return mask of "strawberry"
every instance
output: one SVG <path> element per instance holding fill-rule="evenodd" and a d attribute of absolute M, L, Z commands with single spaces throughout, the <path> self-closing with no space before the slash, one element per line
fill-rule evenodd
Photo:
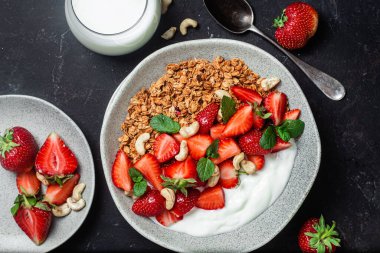
<path fill-rule="evenodd" d="M 210 135 L 215 141 L 215 139 L 219 139 L 222 138 L 222 133 L 225 127 L 225 125 L 223 124 L 218 124 L 211 127 L 210 131 Z"/>
<path fill-rule="evenodd" d="M 181 143 L 182 140 L 187 140 L 178 133 L 176 134 L 174 134 L 172 135 L 175 140 L 179 143 Z"/>
<path fill-rule="evenodd" d="M 238 86 L 232 86 L 231 89 L 232 93 L 240 100 L 243 102 L 249 102 L 253 104 L 256 102 L 259 106 L 261 104 L 262 100 L 262 98 L 260 94 L 256 91 L 251 89 Z"/>
<path fill-rule="evenodd" d="M 171 178 L 182 179 L 196 178 L 197 176 L 196 165 L 195 161 L 190 157 L 192 156 L 188 156 L 185 161 L 181 162 L 177 161 L 172 164 L 168 166 L 163 168 L 163 172 L 164 176 Z"/>
<path fill-rule="evenodd" d="M 189 212 L 195 205 L 200 195 L 200 191 L 196 189 L 188 189 L 187 192 L 187 196 L 181 192 L 177 192 L 176 194 L 176 198 L 175 203 L 172 210 L 170 211 L 177 216 L 182 216 Z"/>
<path fill-rule="evenodd" d="M 295 2 L 286 7 L 281 16 L 274 20 L 274 25 L 277 29 L 275 33 L 275 37 L 278 43 L 283 47 L 291 50 L 300 48 L 304 47 L 309 39 L 315 35 L 318 25 L 318 13 L 313 7 L 306 3 L 302 2 Z"/>
<path fill-rule="evenodd" d="M 219 104 L 215 103 L 212 103 L 208 105 L 201 111 L 200 111 L 196 117 L 196 119 L 198 122 L 200 126 L 198 133 L 201 134 L 208 134 L 210 129 L 212 126 L 215 120 L 218 113 L 219 108 Z"/>
<path fill-rule="evenodd" d="M 168 134 L 163 133 L 165 134 L 160 134 L 156 139 L 153 145 L 154 154 L 159 162 L 162 163 L 167 161 L 174 157 L 179 151 L 180 147 L 178 143 L 173 137 Z"/>
<path fill-rule="evenodd" d="M 227 188 L 228 189 L 233 188 L 237 186 L 239 182 L 239 177 L 237 172 L 234 167 L 233 163 L 231 159 L 225 161 L 219 165 L 220 173 L 220 184 L 223 188 Z"/>
<path fill-rule="evenodd" d="M 37 155 L 35 163 L 36 169 L 39 173 L 50 176 L 62 176 L 72 174 L 76 171 L 78 164 L 77 160 L 74 154 L 59 136 L 57 133 L 52 132 L 48 137 L 42 146 Z"/>
<path fill-rule="evenodd" d="M 188 147 L 190 155 L 193 159 L 198 160 L 203 157 L 205 156 L 207 148 L 209 147 L 213 140 L 209 135 L 200 134 L 190 137 L 187 141 Z"/>
<path fill-rule="evenodd" d="M 260 170 L 264 167 L 265 163 L 265 157 L 262 155 L 250 155 L 246 157 L 248 158 L 248 160 L 254 163 L 256 167 L 256 170 Z"/>
<path fill-rule="evenodd" d="M 253 113 L 253 128 L 258 129 L 258 130 L 262 129 L 265 123 L 265 119 L 264 119 L 255 113 Z"/>
<path fill-rule="evenodd" d="M 251 105 L 245 104 L 238 109 L 234 115 L 230 118 L 225 127 L 222 134 L 225 137 L 231 137 L 243 134 L 247 132 L 252 128 L 253 124 L 253 114 Z"/>
<path fill-rule="evenodd" d="M 157 190 L 161 190 L 163 188 L 161 184 L 163 181 L 161 177 L 161 173 L 162 171 L 160 167 L 160 165 L 156 158 L 156 157 L 151 154 L 145 154 L 140 160 L 135 163 L 135 168 L 140 171 L 143 175 Z"/>
<path fill-rule="evenodd" d="M 326 224 L 322 215 L 319 219 L 317 218 L 311 218 L 306 221 L 301 228 L 298 235 L 298 243 L 300 248 L 302 252 L 309 253 L 335 252 L 336 247 L 340 247 L 340 241 L 338 232 L 335 229 L 336 224 L 333 220 L 332 226 Z"/>
<path fill-rule="evenodd" d="M 210 159 L 216 164 L 218 164 L 240 153 L 241 151 L 240 147 L 238 145 L 234 140 L 230 138 L 228 138 L 220 140 L 219 145 L 218 151 L 219 157 L 215 159 L 215 158 Z"/>
<path fill-rule="evenodd" d="M 29 171 L 33 167 L 35 158 L 38 150 L 38 147 L 31 133 L 27 129 L 20 127 L 15 127 L 6 130 L 3 136 L 0 136 L 0 161 L 1 165 L 4 169 L 12 171 L 18 173 Z"/>
<path fill-rule="evenodd" d="M 265 99 L 264 103 L 266 110 L 272 114 L 270 117 L 275 125 L 277 126 L 281 124 L 283 120 L 287 105 L 287 96 L 283 93 L 274 91 L 269 94 Z"/>
<path fill-rule="evenodd" d="M 133 165 L 131 161 L 129 159 L 127 155 L 123 150 L 119 150 L 116 155 L 112 168 L 112 179 L 115 186 L 123 190 L 128 193 L 132 191 L 133 187 L 133 183 L 129 174 L 129 169 L 134 166 Z"/>
<path fill-rule="evenodd" d="M 176 216 L 173 212 L 166 210 L 165 209 L 162 213 L 156 216 L 156 220 L 161 224 L 164 226 L 168 227 L 168 226 L 172 225 L 177 222 L 183 219 L 183 216 Z"/>
<path fill-rule="evenodd" d="M 47 187 L 45 195 L 43 199 L 43 201 L 45 201 L 53 205 L 60 205 L 66 202 L 67 198 L 71 196 L 74 188 L 77 184 L 80 178 L 80 174 L 74 174 L 73 177 L 64 182 L 62 186 L 58 184 L 51 184 Z"/>
<path fill-rule="evenodd" d="M 148 190 L 143 196 L 139 198 L 133 203 L 132 207 L 132 211 L 136 214 L 142 216 L 148 217 L 160 215 L 165 209 L 165 199 L 161 196 L 160 191 L 156 190 Z"/>
<path fill-rule="evenodd" d="M 225 201 L 223 188 L 219 185 L 216 186 L 211 188 L 206 188 L 200 195 L 197 202 L 196 203 L 196 207 L 207 210 L 214 210 L 223 208 L 225 205 Z"/>
<path fill-rule="evenodd" d="M 17 174 L 16 180 L 16 184 L 19 192 L 19 194 L 24 194 L 27 196 L 32 196 L 37 195 L 40 189 L 40 181 L 37 179 L 36 174 L 34 170 Z"/>
<path fill-rule="evenodd" d="M 264 155 L 270 153 L 270 150 L 263 149 L 260 145 L 260 140 L 262 136 L 262 132 L 258 130 L 252 130 L 239 138 L 239 145 L 243 152 L 247 155 Z"/>
<path fill-rule="evenodd" d="M 282 138 L 277 137 L 276 139 L 276 143 L 274 147 L 273 147 L 271 151 L 272 153 L 277 152 L 288 148 L 292 145 L 291 144 L 290 142 L 286 142 L 281 139 Z"/>
<path fill-rule="evenodd" d="M 291 110 L 285 113 L 284 118 L 284 120 L 295 120 L 299 118 L 301 112 L 302 111 L 298 109 L 295 109 Z"/>

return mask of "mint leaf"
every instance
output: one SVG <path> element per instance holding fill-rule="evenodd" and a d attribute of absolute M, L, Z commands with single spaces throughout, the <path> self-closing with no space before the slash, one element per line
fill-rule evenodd
<path fill-rule="evenodd" d="M 150 121 L 150 126 L 155 130 L 162 133 L 178 133 L 180 129 L 180 127 L 179 123 L 174 121 L 169 117 L 165 115 L 161 114 L 154 116 Z"/>
<path fill-rule="evenodd" d="M 296 138 L 300 136 L 303 133 L 305 125 L 303 121 L 298 119 L 296 120 L 285 120 L 280 126 L 276 127 L 277 132 L 280 138 L 285 141 L 287 142 L 291 139 L 289 138 Z"/>
<path fill-rule="evenodd" d="M 213 162 L 210 159 L 206 158 L 202 158 L 198 161 L 197 166 L 197 172 L 199 177 L 202 182 L 204 182 L 210 178 L 214 172 L 215 166 Z"/>
<path fill-rule="evenodd" d="M 132 167 L 132 168 L 129 169 L 128 172 L 133 182 L 139 182 L 143 180 L 143 177 L 141 173 L 136 169 Z"/>
<path fill-rule="evenodd" d="M 260 140 L 260 146 L 264 149 L 268 149 L 266 150 L 273 148 L 276 142 L 276 135 L 273 126 L 268 126 L 266 130 L 264 132 Z"/>
<path fill-rule="evenodd" d="M 235 102 L 232 98 L 225 96 L 223 96 L 221 104 L 221 108 L 223 123 L 225 123 L 225 125 L 235 112 L 236 111 L 235 107 L 236 103 Z"/>
<path fill-rule="evenodd" d="M 218 158 L 219 156 L 218 152 L 219 144 L 220 140 L 218 139 L 217 139 L 213 141 L 207 149 L 206 152 L 206 156 L 212 158 Z"/>
<path fill-rule="evenodd" d="M 273 114 L 271 113 L 265 113 L 265 114 L 261 116 L 261 118 L 266 119 L 267 119 Z"/>
<path fill-rule="evenodd" d="M 135 196 L 139 197 L 143 195 L 146 191 L 147 187 L 147 183 L 144 179 L 143 181 L 138 182 L 134 184 L 134 186 L 133 191 Z"/>
<path fill-rule="evenodd" d="M 291 137 L 289 132 L 285 129 L 287 128 L 281 127 L 277 127 L 276 129 L 279 137 L 286 142 L 288 142 L 289 141 Z"/>

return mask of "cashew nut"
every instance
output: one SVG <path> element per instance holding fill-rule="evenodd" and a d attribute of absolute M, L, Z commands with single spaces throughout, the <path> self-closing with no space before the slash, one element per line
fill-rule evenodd
<path fill-rule="evenodd" d="M 190 26 L 194 28 L 196 28 L 198 24 L 198 22 L 192 19 L 188 18 L 187 18 L 183 20 L 180 25 L 180 31 L 182 35 L 186 35 L 187 34 L 187 30 Z"/>
<path fill-rule="evenodd" d="M 218 112 L 217 116 L 217 120 L 218 122 L 222 122 L 223 118 L 221 109 L 219 109 Z"/>
<path fill-rule="evenodd" d="M 169 6 L 172 2 L 172 0 L 162 0 L 161 3 L 162 1 L 161 6 L 161 14 L 165 14 L 167 11 Z"/>
<path fill-rule="evenodd" d="M 214 172 L 210 178 L 208 179 L 207 184 L 208 187 L 214 187 L 218 182 L 220 178 L 220 171 L 218 166 L 216 165 L 215 164 Z"/>
<path fill-rule="evenodd" d="M 173 38 L 176 32 L 177 28 L 175 27 L 171 27 L 161 35 L 162 38 L 166 40 L 169 40 Z"/>
<path fill-rule="evenodd" d="M 49 184 L 48 180 L 41 174 L 38 172 L 36 172 L 36 176 L 37 178 L 43 185 L 48 186 Z"/>
<path fill-rule="evenodd" d="M 186 140 L 182 140 L 180 145 L 180 149 L 179 153 L 175 156 L 175 159 L 178 161 L 183 161 L 187 158 L 188 154 L 188 149 L 187 142 Z"/>
<path fill-rule="evenodd" d="M 135 143 L 135 148 L 138 154 L 140 155 L 144 155 L 146 151 L 145 148 L 145 142 L 149 140 L 150 138 L 150 134 L 148 133 L 142 133 L 137 139 Z"/>
<path fill-rule="evenodd" d="M 242 151 L 240 154 L 236 155 L 233 159 L 233 165 L 236 171 L 237 169 L 237 171 L 240 170 L 240 164 L 244 159 L 244 154 Z"/>
<path fill-rule="evenodd" d="M 163 188 L 160 192 L 161 196 L 165 198 L 165 206 L 167 210 L 171 210 L 173 208 L 175 201 L 175 193 L 173 189 L 167 188 Z"/>
<path fill-rule="evenodd" d="M 256 170 L 256 166 L 253 162 L 245 160 L 243 160 L 240 165 L 241 165 L 242 169 L 248 174 L 250 175 L 253 174 Z"/>
<path fill-rule="evenodd" d="M 56 217 L 63 217 L 69 215 L 71 213 L 71 209 L 67 203 L 65 203 L 59 206 L 54 206 L 52 209 L 52 214 Z"/>
<path fill-rule="evenodd" d="M 200 126 L 197 120 L 191 124 L 191 125 L 186 127 L 182 127 L 179 132 L 182 137 L 187 138 L 188 138 L 194 135 L 198 132 Z"/>
<path fill-rule="evenodd" d="M 79 211 L 85 207 L 86 203 L 84 199 L 80 199 L 79 201 L 75 202 L 74 201 L 72 197 L 69 197 L 66 202 L 71 209 L 75 211 Z"/>
<path fill-rule="evenodd" d="M 75 202 L 80 200 L 81 198 L 82 200 L 82 194 L 86 186 L 84 183 L 80 183 L 76 185 L 73 190 L 72 198 Z"/>
<path fill-rule="evenodd" d="M 224 95 L 225 96 L 230 97 L 231 99 L 231 95 L 229 94 L 230 93 L 224 90 L 218 90 L 216 91 L 215 92 L 215 93 L 219 99 L 222 99 Z"/>
<path fill-rule="evenodd" d="M 269 78 L 264 78 L 261 82 L 261 84 L 260 84 L 264 91 L 267 91 L 273 88 L 280 83 L 280 79 L 277 77 L 271 77 Z"/>

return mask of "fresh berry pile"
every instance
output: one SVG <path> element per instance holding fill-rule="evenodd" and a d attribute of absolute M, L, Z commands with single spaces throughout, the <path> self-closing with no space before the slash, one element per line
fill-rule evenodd
<path fill-rule="evenodd" d="M 151 153 L 144 154 L 134 165 L 123 150 L 118 150 L 112 169 L 112 178 L 115 186 L 123 190 L 127 196 L 133 196 L 135 200 L 131 210 L 138 215 L 148 217 L 155 217 L 163 226 L 169 226 L 184 218 L 184 215 L 194 208 L 213 210 L 224 208 L 225 204 L 224 190 L 239 187 L 239 176 L 243 174 L 250 175 L 264 168 L 265 162 L 265 155 L 283 150 L 291 146 L 290 139 L 299 137 L 304 129 L 304 122 L 298 119 L 301 113 L 299 109 L 288 110 L 288 98 L 284 93 L 273 91 L 264 97 L 252 89 L 233 85 L 230 90 L 232 94 L 224 95 L 219 102 L 211 103 L 196 115 L 196 121 L 188 126 L 181 126 L 169 117 L 161 114 L 151 118 L 150 126 L 160 134 L 155 140 Z"/>

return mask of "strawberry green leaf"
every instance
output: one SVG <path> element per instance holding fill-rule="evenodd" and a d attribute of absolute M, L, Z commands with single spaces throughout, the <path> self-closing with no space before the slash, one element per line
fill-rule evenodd
<path fill-rule="evenodd" d="M 138 197 L 142 196 L 146 191 L 147 189 L 147 183 L 144 179 L 143 181 L 136 182 L 134 185 L 133 190 L 133 194 Z"/>
<path fill-rule="evenodd" d="M 214 172 L 215 166 L 213 162 L 210 159 L 206 158 L 202 158 L 198 161 L 197 166 L 197 172 L 199 177 L 202 182 L 204 182 L 210 178 Z"/>
<path fill-rule="evenodd" d="M 266 150 L 273 148 L 276 142 L 276 135 L 273 126 L 268 126 L 266 130 L 264 132 L 261 138 L 260 139 L 260 146 L 264 149 L 268 149 Z"/>
<path fill-rule="evenodd" d="M 285 23 L 288 19 L 288 18 L 285 13 L 285 10 L 287 9 L 284 9 L 281 15 L 282 16 L 280 16 L 275 19 L 274 18 L 274 22 L 273 26 L 276 28 L 280 28 L 283 27 Z"/>
<path fill-rule="evenodd" d="M 219 156 L 218 150 L 219 146 L 219 144 L 220 140 L 218 139 L 217 139 L 213 141 L 207 149 L 206 152 L 206 156 L 210 158 L 218 158 Z"/>
<path fill-rule="evenodd" d="M 0 136 L 0 152 L 2 157 L 5 158 L 5 154 L 10 151 L 15 147 L 20 146 L 20 144 L 13 142 L 13 131 L 12 129 L 8 129 L 6 130 L 5 131 L 4 136 Z"/>
<path fill-rule="evenodd" d="M 165 115 L 161 114 L 154 116 L 150 121 L 150 126 L 155 130 L 158 132 L 165 133 L 178 133 L 180 129 L 180 127 L 179 123 L 174 121 L 169 117 Z"/>
<path fill-rule="evenodd" d="M 12 207 L 10 211 L 11 211 L 12 216 L 15 216 L 20 206 L 20 203 L 15 203 Z"/>
<path fill-rule="evenodd" d="M 186 188 L 195 186 L 196 180 L 192 178 L 185 179 L 181 178 L 169 178 L 162 175 L 161 174 L 161 178 L 165 181 L 162 184 L 164 187 L 172 189 L 175 191 L 180 190 L 186 197 L 187 195 L 187 190 Z"/>
<path fill-rule="evenodd" d="M 221 110 L 223 123 L 226 124 L 236 111 L 236 107 L 235 109 L 236 104 L 235 102 L 232 98 L 225 96 L 223 96 L 221 104 Z"/>
<path fill-rule="evenodd" d="M 47 211 L 51 211 L 50 207 L 46 204 L 42 202 L 37 202 L 35 205 L 35 207 L 40 209 L 43 210 Z"/>

